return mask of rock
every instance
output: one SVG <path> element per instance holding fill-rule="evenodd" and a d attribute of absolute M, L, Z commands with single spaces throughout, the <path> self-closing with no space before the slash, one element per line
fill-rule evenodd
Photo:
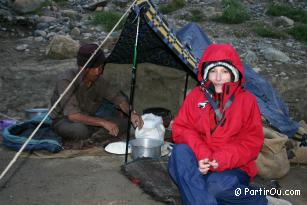
<path fill-rule="evenodd" d="M 103 50 L 104 53 L 108 53 L 109 51 L 110 50 L 106 48 L 104 49 Z"/>
<path fill-rule="evenodd" d="M 110 7 L 106 6 L 105 8 L 104 6 L 104 11 L 107 12 L 111 11 L 113 9 Z"/>
<path fill-rule="evenodd" d="M 61 30 L 57 32 L 57 35 L 64 35 L 65 36 L 66 35 L 65 31 Z"/>
<path fill-rule="evenodd" d="M 34 19 L 30 17 L 30 18 L 22 16 L 15 16 L 14 20 L 13 21 L 17 23 L 19 25 L 26 26 L 30 26 L 35 25 L 37 21 Z"/>
<path fill-rule="evenodd" d="M 40 30 L 35 30 L 34 33 L 35 36 L 39 36 L 46 37 L 47 34 L 46 31 Z"/>
<path fill-rule="evenodd" d="M 52 38 L 57 34 L 55 32 L 51 32 L 47 34 L 46 38 L 48 39 Z"/>
<path fill-rule="evenodd" d="M 285 76 L 288 75 L 284 72 L 281 72 L 280 75 L 281 76 Z"/>
<path fill-rule="evenodd" d="M 28 48 L 28 44 L 20 44 L 22 45 L 17 45 L 15 49 L 18 51 L 24 51 Z"/>
<path fill-rule="evenodd" d="M 37 29 L 40 30 L 44 30 L 48 28 L 49 27 L 49 23 L 45 22 L 40 22 L 42 23 L 38 23 L 36 26 Z"/>
<path fill-rule="evenodd" d="M 103 7 L 98 7 L 94 10 L 97 11 L 103 11 Z"/>
<path fill-rule="evenodd" d="M 284 53 L 280 51 L 273 48 L 265 48 L 263 51 L 263 52 L 265 59 L 266 59 L 270 61 L 277 61 L 285 63 L 290 61 L 290 58 Z"/>
<path fill-rule="evenodd" d="M 259 73 L 261 70 L 261 68 L 257 67 L 253 67 L 252 69 L 257 73 Z"/>
<path fill-rule="evenodd" d="M 16 20 L 19 21 L 25 21 L 27 19 L 23 16 L 16 16 Z"/>
<path fill-rule="evenodd" d="M 55 32 L 59 32 L 63 31 L 64 27 L 63 29 L 63 26 L 57 25 L 54 29 Z"/>
<path fill-rule="evenodd" d="M 39 37 L 36 37 L 35 36 L 34 41 L 39 42 L 43 41 L 45 39 L 41 36 L 37 36 Z"/>
<path fill-rule="evenodd" d="M 70 9 L 66 10 L 63 10 L 61 11 L 63 16 L 65 17 L 69 17 L 69 19 L 76 20 L 77 20 L 79 16 L 78 12 Z"/>
<path fill-rule="evenodd" d="M 81 32 L 80 32 L 79 28 L 75 27 L 70 31 L 70 35 L 73 37 L 79 37 Z"/>
<path fill-rule="evenodd" d="M 279 16 L 281 17 L 276 17 L 273 21 L 273 25 L 277 27 L 284 27 L 286 28 L 293 27 L 294 23 L 294 21 L 293 20 L 289 18 L 284 16 Z"/>
<path fill-rule="evenodd" d="M 112 0 L 112 3 L 117 6 L 122 7 L 124 7 L 128 4 L 129 0 Z"/>
<path fill-rule="evenodd" d="M 90 33 L 83 33 L 84 38 L 87 39 L 93 36 L 92 35 L 91 33 Z"/>
<path fill-rule="evenodd" d="M 40 12 L 42 13 L 42 16 L 53 16 L 54 12 L 54 11 L 51 10 L 49 6 L 48 7 L 42 8 Z"/>
<path fill-rule="evenodd" d="M 297 65 L 303 65 L 305 63 L 303 61 L 299 60 L 295 62 L 293 62 Z"/>
<path fill-rule="evenodd" d="M 103 35 L 105 34 L 103 31 L 103 27 L 99 25 L 95 27 L 95 31 L 99 32 L 102 36 Z"/>
<path fill-rule="evenodd" d="M 73 40 L 70 36 L 66 36 L 59 35 L 55 36 L 49 45 L 46 51 L 46 55 L 51 58 L 56 59 L 63 59 L 72 58 L 76 56 L 79 47 L 79 43 L 78 42 Z"/>
<path fill-rule="evenodd" d="M 257 56 L 253 51 L 249 50 L 247 52 L 243 54 L 244 61 L 248 64 L 252 65 L 256 64 L 258 60 Z"/>
<path fill-rule="evenodd" d="M 292 42 L 288 42 L 287 41 L 286 46 L 291 47 L 293 47 L 293 43 Z"/>
<path fill-rule="evenodd" d="M 38 21 L 42 23 L 46 23 L 55 22 L 58 20 L 54 17 L 50 16 L 40 16 Z"/>
<path fill-rule="evenodd" d="M 35 11 L 35 10 L 40 8 L 45 1 L 46 0 L 10 0 L 11 7 L 17 12 L 22 14 L 29 13 Z"/>
<path fill-rule="evenodd" d="M 203 14 L 207 17 L 205 18 L 209 18 L 209 19 L 214 17 L 221 16 L 222 14 L 222 12 L 221 12 L 216 11 L 216 8 L 214 7 L 207 6 L 209 7 L 204 7 L 203 12 Z"/>
<path fill-rule="evenodd" d="M 89 10 L 94 11 L 98 8 L 96 7 L 102 7 L 102 8 L 106 6 L 108 2 L 105 0 L 102 1 L 94 2 L 88 5 L 83 6 L 83 8 Z"/>

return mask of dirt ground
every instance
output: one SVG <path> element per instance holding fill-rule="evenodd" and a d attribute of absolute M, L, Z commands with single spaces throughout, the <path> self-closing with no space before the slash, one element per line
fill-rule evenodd
<path fill-rule="evenodd" d="M 150 196 L 145 193 L 141 189 L 126 178 L 120 171 L 120 167 L 124 162 L 124 157 L 106 153 L 101 156 L 84 156 L 72 158 L 60 159 L 48 159 L 34 158 L 31 156 L 24 156 L 19 159 L 0 183 L 0 204 L 11 205 L 33 205 L 38 204 L 51 205 L 55 204 L 60 205 L 141 205 L 156 205 L 164 203 L 156 201 Z M 277 180 L 281 186 L 284 195 L 286 190 L 299 190 L 300 194 L 289 196 L 282 195 L 281 197 L 290 201 L 295 205 L 305 205 L 307 202 L 307 188 L 305 183 L 307 180 L 307 166 L 301 166 L 293 165 L 290 172 L 284 177 Z M 0 170 L 2 171 L 13 157 L 14 152 L 0 147 Z M 256 178 L 256 182 L 261 183 L 267 183 L 263 180 Z"/>
<path fill-rule="evenodd" d="M 28 157 L 21 157 L 0 183 L 0 204 L 4 205 L 33 205 L 37 204 L 52 205 L 122 205 L 141 205 L 146 204 L 150 205 L 162 203 L 153 200 L 150 196 L 144 193 L 141 189 L 126 178 L 120 171 L 120 167 L 124 162 L 124 156 L 106 154 L 102 156 L 86 156 L 64 159 L 40 159 Z M 15 152 L 0 149 L 0 170 L 2 172 L 12 158 Z"/>

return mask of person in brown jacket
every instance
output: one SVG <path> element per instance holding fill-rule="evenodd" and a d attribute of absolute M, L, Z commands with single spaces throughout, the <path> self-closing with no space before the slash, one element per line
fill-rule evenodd
<path fill-rule="evenodd" d="M 110 85 L 107 79 L 103 78 L 103 73 L 105 62 L 105 56 L 102 50 L 99 49 L 69 90 L 51 114 L 50 116 L 53 121 L 52 127 L 54 131 L 64 139 L 73 140 L 73 141 L 91 138 L 95 135 L 95 137 L 117 137 L 123 135 L 127 129 L 127 118 L 129 110 L 129 104 L 127 99 L 120 90 L 117 89 Z M 51 100 L 51 104 L 54 104 L 64 90 L 68 86 L 98 47 L 96 44 L 85 44 L 79 48 L 77 56 L 77 62 L 78 68 L 67 69 L 65 72 L 58 76 L 57 82 Z M 107 116 L 99 115 L 99 111 L 104 102 L 108 102 L 113 105 L 113 113 L 111 110 L 111 116 Z M 131 121 L 134 127 L 142 127 L 143 123 L 142 118 L 135 112 L 131 112 Z M 125 115 L 120 115 L 118 111 L 119 110 Z"/>

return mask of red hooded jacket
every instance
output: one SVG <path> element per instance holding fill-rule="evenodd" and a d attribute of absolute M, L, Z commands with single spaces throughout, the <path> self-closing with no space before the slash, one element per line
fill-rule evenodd
<path fill-rule="evenodd" d="M 211 171 L 221 171 L 238 168 L 244 171 L 253 179 L 257 172 L 255 161 L 262 147 L 264 140 L 261 117 L 259 109 L 255 97 L 249 92 L 243 89 L 242 85 L 244 81 L 244 71 L 243 66 L 238 55 L 231 45 L 224 44 L 211 44 L 205 51 L 200 61 L 198 68 L 198 80 L 202 81 L 201 67 L 205 62 L 228 60 L 237 68 L 241 75 L 241 79 L 237 82 L 229 82 L 224 84 L 220 99 L 219 108 L 221 112 L 232 94 L 234 94 L 234 99 L 230 106 L 225 111 L 224 117 L 220 124 L 216 127 L 217 121 L 212 106 L 208 103 L 201 86 L 194 88 L 188 95 L 180 109 L 176 117 L 172 127 L 173 139 L 176 144 L 187 144 L 193 151 L 198 161 L 205 158 L 217 161 L 219 165 L 217 169 L 211 168 Z M 205 103 L 205 107 L 200 108 L 198 103 Z M 207 81 L 204 86 L 208 88 L 211 82 Z M 217 97 L 215 93 L 213 100 Z"/>

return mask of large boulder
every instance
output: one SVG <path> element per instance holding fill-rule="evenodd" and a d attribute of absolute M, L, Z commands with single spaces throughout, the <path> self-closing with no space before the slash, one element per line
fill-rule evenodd
<path fill-rule="evenodd" d="M 79 47 L 79 43 L 71 38 L 70 36 L 56 35 L 58 36 L 55 36 L 48 46 L 47 50 L 46 51 L 46 55 L 51 58 L 56 59 L 66 59 L 76 57 Z"/>
<path fill-rule="evenodd" d="M 282 27 L 286 28 L 293 27 L 294 25 L 294 21 L 291 19 L 287 17 L 283 16 L 278 16 L 280 17 L 276 17 L 273 21 L 274 26 L 278 27 Z"/>
<path fill-rule="evenodd" d="M 290 58 L 284 53 L 283 52 L 273 48 L 266 48 L 263 50 L 263 54 L 266 60 L 273 61 L 277 61 L 285 63 L 290 61 Z"/>
<path fill-rule="evenodd" d="M 10 4 L 13 9 L 17 12 L 21 14 L 29 13 L 34 11 L 40 8 L 42 5 L 46 0 L 10 0 Z"/>

